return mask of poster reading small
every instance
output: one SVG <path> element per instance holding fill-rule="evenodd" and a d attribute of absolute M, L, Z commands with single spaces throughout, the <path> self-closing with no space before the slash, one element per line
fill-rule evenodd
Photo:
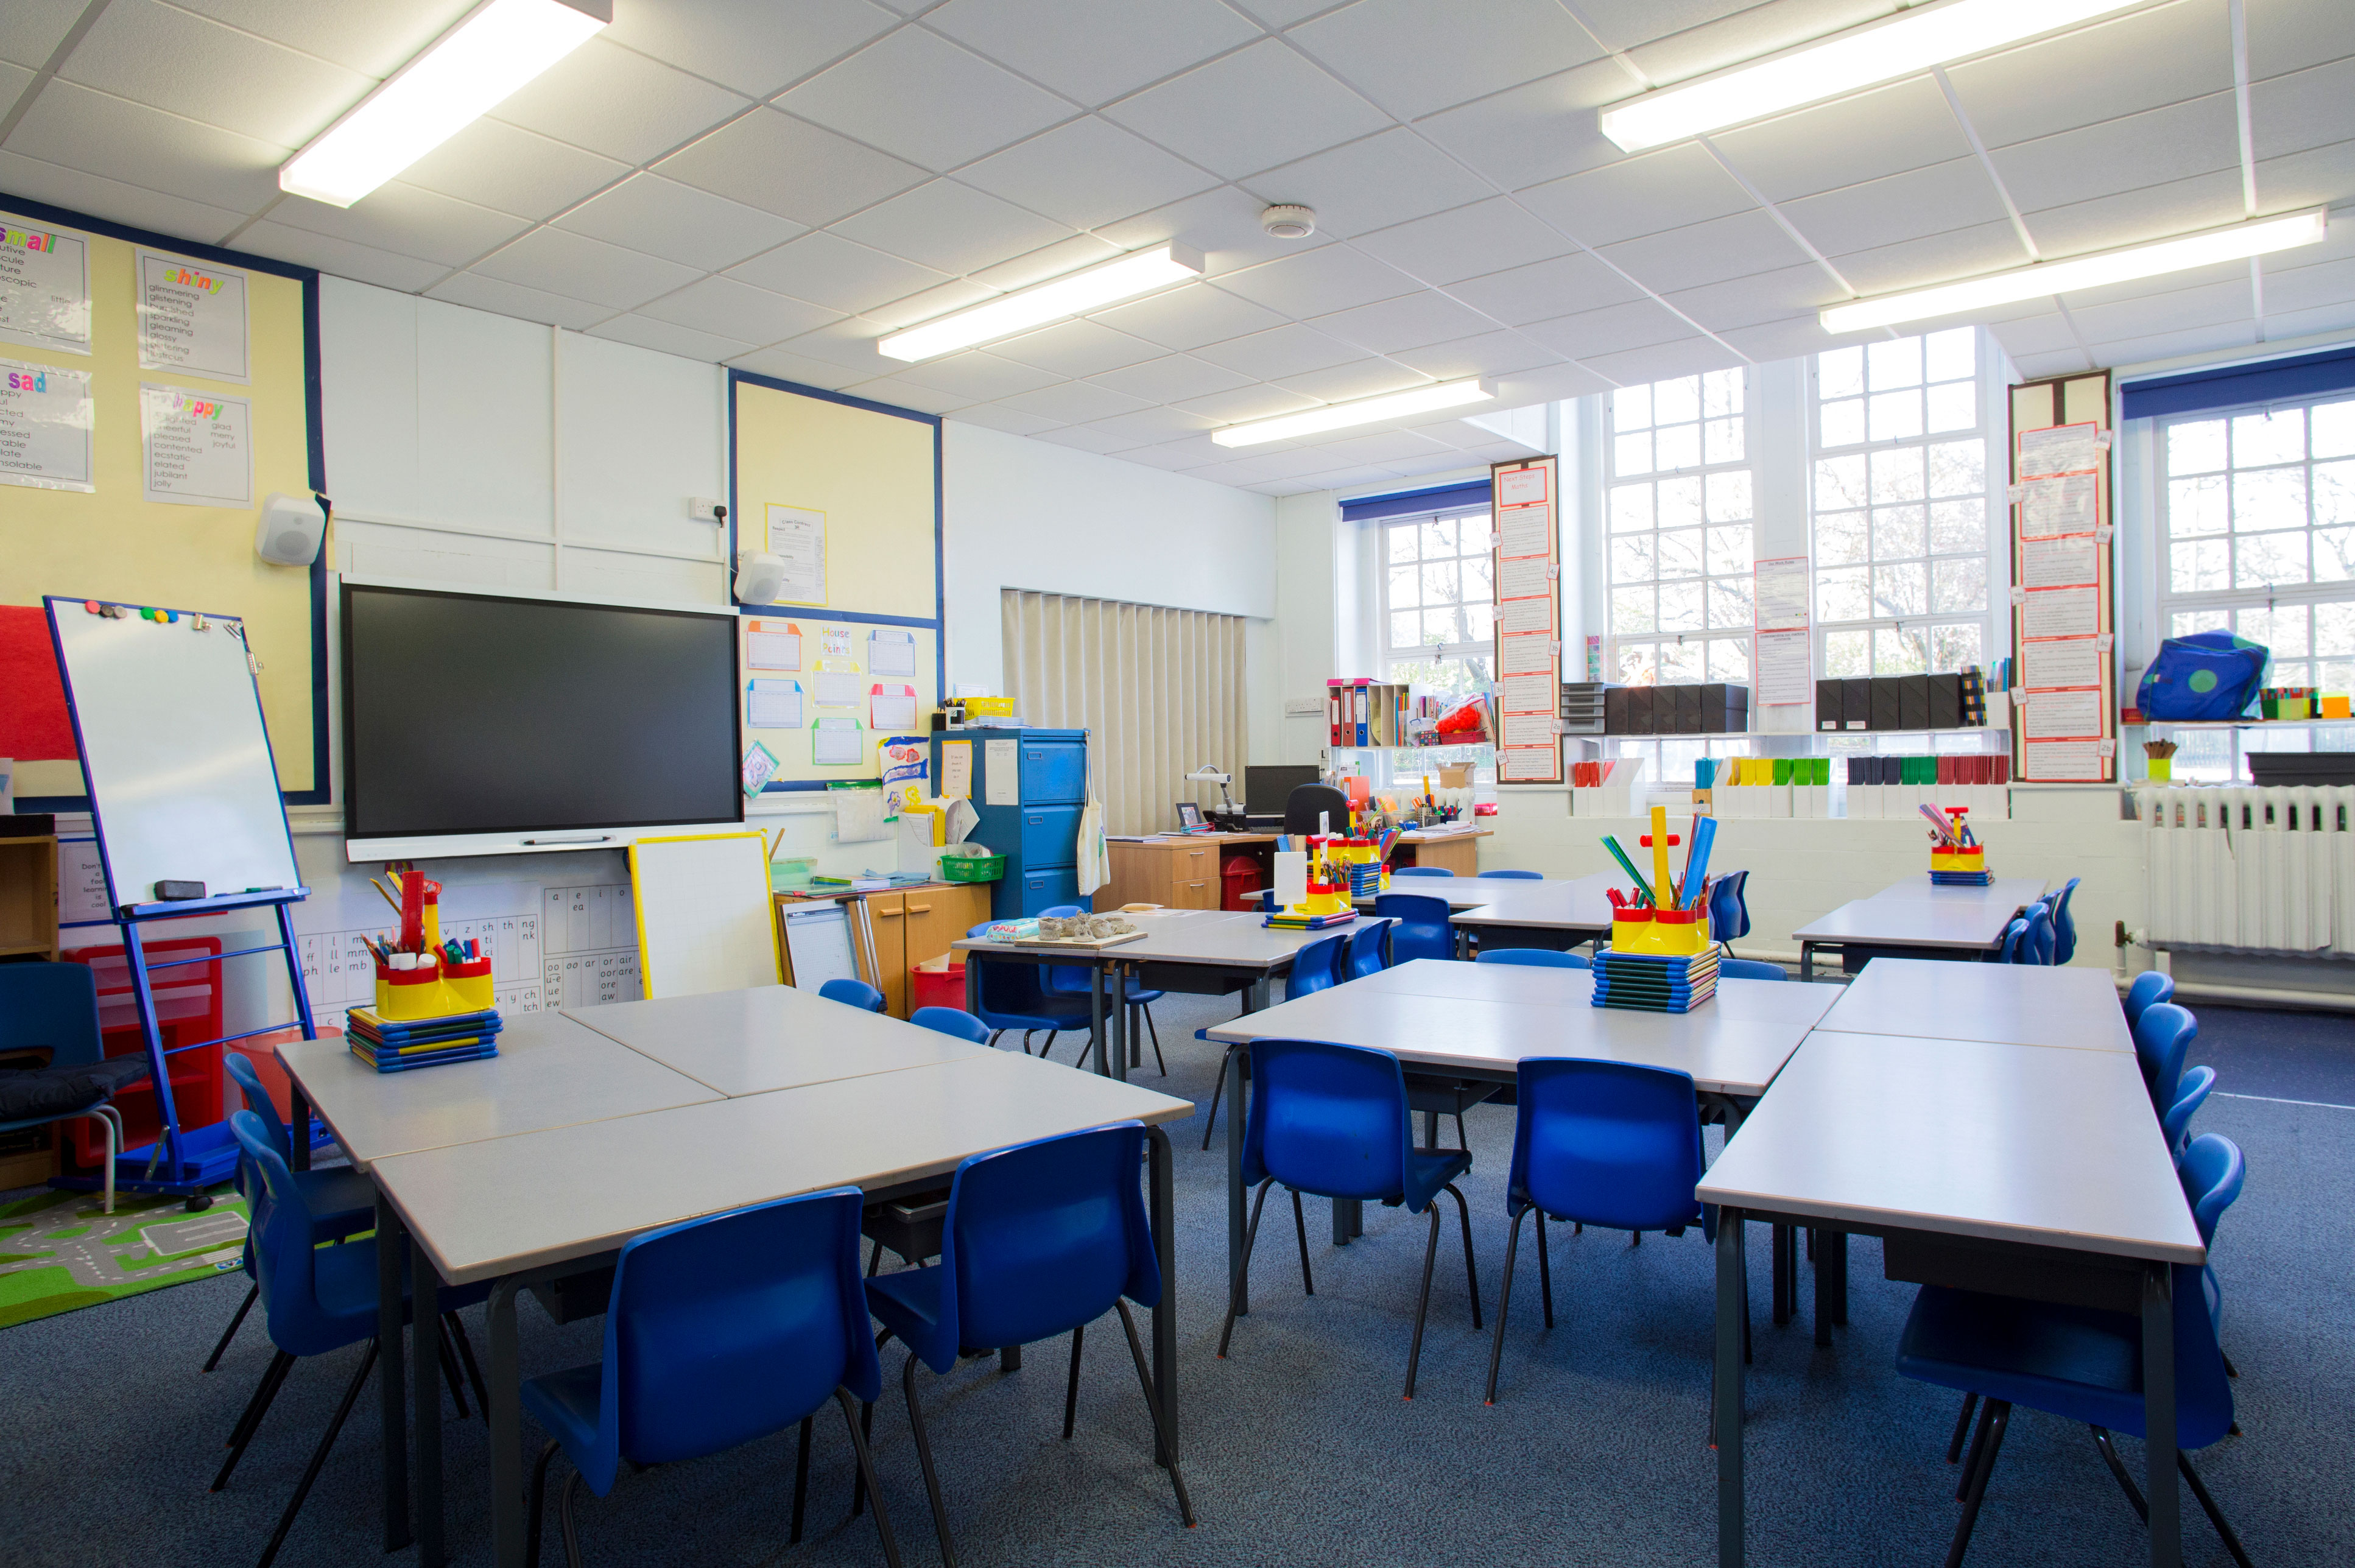
<path fill-rule="evenodd" d="M 39 348 L 86 355 L 91 353 L 91 323 L 88 237 L 69 230 L 52 229 L 0 211 L 0 338 Z"/>

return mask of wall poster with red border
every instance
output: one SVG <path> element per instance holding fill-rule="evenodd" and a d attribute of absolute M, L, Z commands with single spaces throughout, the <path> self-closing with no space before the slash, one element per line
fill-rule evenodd
<path fill-rule="evenodd" d="M 1493 564 L 1497 657 L 1497 779 L 1499 784 L 1559 784 L 1562 778 L 1560 717 L 1561 640 L 1557 458 L 1547 457 L 1492 465 Z"/>
<path fill-rule="evenodd" d="M 2011 725 L 2015 779 L 2026 783 L 2113 783 L 2117 778 L 2110 378 L 2102 371 L 2022 383 L 2010 389 L 2009 501 L 2013 665 Z"/>

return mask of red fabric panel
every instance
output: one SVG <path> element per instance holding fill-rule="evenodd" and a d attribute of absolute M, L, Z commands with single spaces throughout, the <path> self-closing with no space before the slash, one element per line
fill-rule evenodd
<path fill-rule="evenodd" d="M 78 754 L 45 613 L 40 607 L 0 606 L 0 755 L 21 760 L 75 760 Z"/>

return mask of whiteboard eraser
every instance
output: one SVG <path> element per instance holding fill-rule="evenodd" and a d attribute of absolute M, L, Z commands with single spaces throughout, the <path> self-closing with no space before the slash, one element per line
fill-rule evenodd
<path fill-rule="evenodd" d="M 206 895 L 206 883 L 196 880 L 160 880 L 154 884 L 154 896 L 158 901 L 176 901 L 204 899 Z"/>

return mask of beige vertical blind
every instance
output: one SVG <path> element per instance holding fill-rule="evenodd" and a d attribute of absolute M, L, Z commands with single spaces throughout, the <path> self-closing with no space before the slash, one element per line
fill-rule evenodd
<path fill-rule="evenodd" d="M 1091 765 L 1110 834 L 1135 834 L 1173 829 L 1177 800 L 1220 801 L 1217 785 L 1186 784 L 1183 776 L 1207 763 L 1234 774 L 1233 795 L 1241 803 L 1246 740 L 1243 617 L 1005 589 L 1002 608 L 1006 692 L 1026 723 L 1091 731 Z"/>

